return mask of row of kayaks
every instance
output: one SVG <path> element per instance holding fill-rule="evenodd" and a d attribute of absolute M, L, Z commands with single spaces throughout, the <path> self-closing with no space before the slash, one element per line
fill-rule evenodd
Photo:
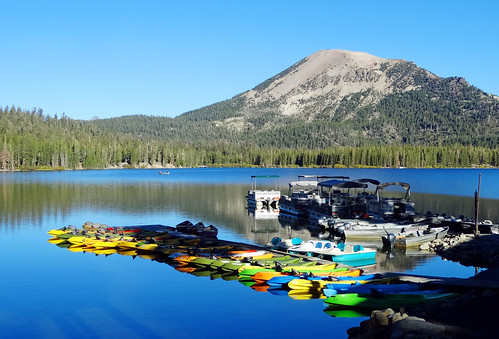
<path fill-rule="evenodd" d="M 137 256 L 166 263 L 174 267 L 177 271 L 199 276 L 206 276 L 212 279 L 236 280 L 256 291 L 267 292 L 277 295 L 286 295 L 296 300 L 307 299 L 322 299 L 328 307 L 324 311 L 333 316 L 366 316 L 361 310 L 392 308 L 443 300 L 454 296 L 454 294 L 435 290 L 425 290 L 421 285 L 412 283 L 401 283 L 397 277 L 385 277 L 380 274 L 367 274 L 362 267 L 340 267 L 337 262 L 321 263 L 314 257 L 307 258 L 302 256 L 257 248 L 248 245 L 225 242 L 213 238 L 210 233 L 209 240 L 193 233 L 187 234 L 173 227 L 159 225 L 115 228 L 90 225 L 86 223 L 82 229 L 67 227 L 47 232 L 53 237 L 48 241 L 74 252 L 86 252 L 109 255 L 114 254 Z M 185 222 L 178 229 L 190 228 L 189 223 Z M 199 224 L 191 229 L 203 229 Z"/>
<path fill-rule="evenodd" d="M 264 260 L 256 261 L 252 263 L 243 263 L 239 266 L 230 266 L 221 270 L 227 273 L 232 272 L 233 279 L 257 291 L 271 293 L 277 295 L 287 295 L 295 300 L 312 299 L 322 299 L 328 306 L 324 312 L 334 316 L 364 316 L 366 314 L 353 309 L 395 308 L 444 300 L 456 295 L 440 290 L 425 289 L 423 285 L 414 283 L 401 283 L 398 277 L 385 277 L 380 274 L 367 274 L 359 268 L 338 267 L 336 263 L 330 264 L 318 264 L 314 261 L 296 261 L 301 259 L 294 258 L 287 255 Z M 213 278 L 220 274 L 220 268 L 228 263 L 219 264 L 225 260 L 215 259 L 211 262 L 187 256 L 183 258 L 179 254 L 176 268 L 181 271 L 197 275 L 197 272 L 203 272 Z"/>

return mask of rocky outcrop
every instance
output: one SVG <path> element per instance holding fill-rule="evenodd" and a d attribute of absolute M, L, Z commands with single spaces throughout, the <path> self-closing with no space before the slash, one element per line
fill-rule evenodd
<path fill-rule="evenodd" d="M 370 318 L 361 322 L 359 327 L 350 328 L 347 332 L 350 339 L 382 339 L 423 338 L 467 338 L 471 333 L 459 328 L 453 326 L 449 326 L 428 322 L 422 318 L 414 316 L 409 316 L 403 308 L 399 312 L 395 312 L 390 308 L 383 310 L 376 310 L 372 311 Z"/>
<path fill-rule="evenodd" d="M 482 235 L 476 238 L 473 235 L 460 234 L 456 235 L 448 235 L 441 239 L 437 239 L 428 244 L 428 250 L 438 254 L 448 260 L 456 261 L 465 266 L 472 266 L 484 268 L 499 266 L 499 235 L 492 234 Z"/>

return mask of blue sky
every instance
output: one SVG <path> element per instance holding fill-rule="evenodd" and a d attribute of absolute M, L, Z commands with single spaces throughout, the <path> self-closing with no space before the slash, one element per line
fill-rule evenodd
<path fill-rule="evenodd" d="M 408 60 L 442 77 L 462 76 L 471 84 L 487 92 L 499 95 L 499 1 L 425 1 L 353 1 L 233 0 L 229 1 L 107 0 L 43 0 L 1 0 L 0 5 L 1 18 L 0 40 L 2 48 L 0 55 L 0 106 L 13 105 L 26 109 L 40 108 L 48 115 L 65 115 L 75 119 L 105 118 L 139 114 L 172 117 L 231 97 L 250 89 L 309 55 L 321 49 L 341 49 L 366 52 L 381 57 Z"/>

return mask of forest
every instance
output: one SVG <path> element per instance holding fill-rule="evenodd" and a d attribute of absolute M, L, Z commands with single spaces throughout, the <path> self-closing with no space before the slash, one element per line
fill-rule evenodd
<path fill-rule="evenodd" d="M 187 167 L 208 166 L 245 167 L 249 166 L 270 167 L 379 167 L 386 168 L 401 167 L 424 168 L 449 167 L 499 167 L 499 148 L 496 141 L 486 146 L 459 143 L 419 144 L 402 143 L 392 144 L 370 144 L 362 146 L 316 145 L 300 145 L 296 147 L 286 147 L 277 143 L 265 145 L 249 142 L 237 142 L 238 136 L 235 132 L 217 127 L 210 124 L 188 123 L 185 119 L 138 116 L 92 121 L 74 120 L 65 116 L 57 117 L 44 114 L 42 109 L 24 110 L 18 107 L 0 107 L 0 135 L 2 139 L 0 158 L 1 169 L 5 171 L 33 170 L 100 169 L 108 168 Z M 299 131 L 292 131 L 292 125 L 285 135 L 291 135 Z M 275 134 L 275 139 L 282 138 Z"/>

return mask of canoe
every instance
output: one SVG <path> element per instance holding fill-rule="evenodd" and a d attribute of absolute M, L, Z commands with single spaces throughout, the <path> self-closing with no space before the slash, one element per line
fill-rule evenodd
<path fill-rule="evenodd" d="M 368 294 L 347 293 L 343 294 L 340 294 L 326 298 L 324 302 L 328 304 L 340 305 L 353 307 L 379 309 L 391 308 L 393 309 L 403 307 L 409 305 L 426 304 L 426 303 L 442 301 L 453 297 L 457 295 L 456 293 L 414 294 L 395 293 L 379 294 Z"/>

